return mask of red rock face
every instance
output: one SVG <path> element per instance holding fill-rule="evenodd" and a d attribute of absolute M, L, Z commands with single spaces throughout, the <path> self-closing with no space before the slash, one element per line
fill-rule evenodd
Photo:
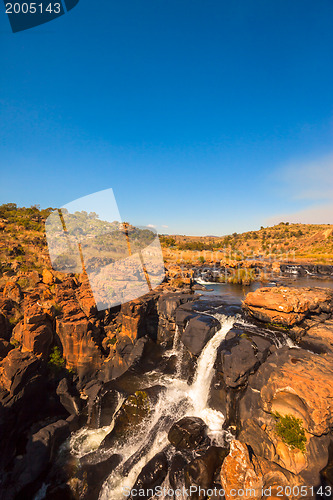
<path fill-rule="evenodd" d="M 251 462 L 248 450 L 246 446 L 235 439 L 231 444 L 229 455 L 224 460 L 221 471 L 221 482 L 222 486 L 225 491 L 225 500 L 232 500 L 230 499 L 238 500 L 261 499 L 261 491 L 264 484 L 261 470 L 255 462 Z"/>
<path fill-rule="evenodd" d="M 99 348 L 93 338 L 93 326 L 82 309 L 83 308 L 89 313 L 91 310 L 91 296 L 85 294 L 85 289 L 79 289 L 78 284 L 74 279 L 69 278 L 58 287 L 56 299 L 61 306 L 61 315 L 56 318 L 56 333 L 59 337 L 63 350 L 63 355 L 66 361 L 67 368 L 76 368 L 79 370 L 96 370 L 100 368 L 101 364 L 101 353 Z M 77 300 L 80 296 L 80 302 Z"/>
<path fill-rule="evenodd" d="M 267 322 L 276 323 L 287 326 L 291 326 L 302 321 L 311 313 L 332 312 L 332 291 L 319 288 L 317 289 L 276 287 L 274 288 L 261 288 L 253 292 L 249 293 L 243 303 L 243 308 L 252 316 L 262 321 Z"/>
<path fill-rule="evenodd" d="M 17 283 L 10 281 L 6 283 L 6 284 L 3 291 L 3 297 L 9 299 L 10 299 L 18 303 L 20 302 L 22 298 L 22 294 L 20 286 Z"/>

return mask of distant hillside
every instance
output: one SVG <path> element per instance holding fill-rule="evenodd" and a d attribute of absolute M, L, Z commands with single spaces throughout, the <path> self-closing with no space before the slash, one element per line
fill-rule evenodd
<path fill-rule="evenodd" d="M 310 225 L 281 223 L 278 225 L 240 234 L 235 233 L 222 237 L 205 236 L 207 237 L 176 236 L 164 235 L 160 236 L 165 263 L 177 263 L 198 264 L 209 261 L 248 261 L 249 259 L 266 258 L 279 261 L 292 261 L 325 264 L 333 264 L 333 225 Z M 43 269 L 51 267 L 46 242 L 44 222 L 53 209 L 51 208 L 40 210 L 38 206 L 20 208 L 14 204 L 10 203 L 0 206 L 0 288 L 9 276 L 35 270 L 41 273 Z"/>
<path fill-rule="evenodd" d="M 273 257 L 277 260 L 284 259 L 329 264 L 333 262 L 333 225 L 291 224 L 283 222 L 277 225 L 239 234 L 235 233 L 222 237 L 197 237 L 174 235 L 161 235 L 161 242 L 168 259 L 172 253 L 176 256 L 181 252 L 185 253 L 189 251 L 197 252 L 210 251 L 217 251 L 232 255 L 232 257 L 241 260 L 251 258 L 266 258 Z"/>

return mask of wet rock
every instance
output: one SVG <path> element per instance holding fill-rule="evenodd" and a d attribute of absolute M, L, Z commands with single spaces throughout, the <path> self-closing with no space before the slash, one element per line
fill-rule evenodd
<path fill-rule="evenodd" d="M 109 448 L 118 440 L 124 437 L 128 437 L 134 433 L 143 420 L 149 416 L 155 405 L 160 394 L 165 388 L 161 386 L 154 386 L 149 388 L 136 391 L 136 392 L 128 397 L 122 405 L 115 418 L 114 428 L 112 430 L 104 439 L 100 447 Z"/>
<path fill-rule="evenodd" d="M 88 405 L 88 412 L 87 425 L 92 428 L 97 428 L 110 425 L 117 409 L 121 397 L 119 392 L 108 387 L 108 384 L 101 385 L 101 384 L 92 383 L 89 389 L 85 388 L 85 393 L 89 396 Z"/>
<path fill-rule="evenodd" d="M 332 293 L 329 289 L 317 288 L 297 288 L 275 287 L 273 288 L 261 288 L 255 291 L 249 293 L 243 303 L 243 308 L 252 316 L 261 321 L 280 324 L 286 326 L 291 326 L 300 322 L 305 319 L 308 315 L 332 312 Z"/>
<path fill-rule="evenodd" d="M 168 472 L 168 463 L 167 458 L 164 452 L 160 452 L 153 457 L 143 468 L 137 478 L 133 487 L 133 494 L 128 497 L 130 500 L 134 500 L 139 494 L 139 497 L 148 500 L 152 497 L 151 492 L 158 486 L 162 484 Z"/>
<path fill-rule="evenodd" d="M 122 459 L 121 455 L 113 454 L 110 456 L 103 454 L 97 451 L 98 452 L 92 452 L 80 459 L 78 478 L 80 482 L 78 487 L 80 496 L 79 495 L 80 500 L 97 500 L 103 484 L 112 471 L 118 466 Z"/>
<path fill-rule="evenodd" d="M 193 355 L 199 355 L 202 350 L 208 341 L 213 337 L 216 332 L 220 328 L 220 324 L 218 320 L 210 316 L 205 316 L 201 315 L 190 319 L 184 331 L 181 336 L 181 340 L 188 349 Z"/>
<path fill-rule="evenodd" d="M 59 397 L 60 401 L 62 405 L 70 415 L 79 415 L 82 406 L 79 394 L 74 386 L 73 387 L 65 377 L 59 383 L 56 390 L 56 393 Z"/>
<path fill-rule="evenodd" d="M 168 436 L 169 441 L 175 448 L 179 450 L 184 449 L 194 449 L 200 445 L 206 438 L 206 433 L 207 427 L 203 420 L 197 417 L 184 417 L 173 425 L 169 431 Z"/>
<path fill-rule="evenodd" d="M 187 458 L 181 453 L 177 452 L 172 458 L 171 461 L 169 473 L 169 477 L 170 485 L 173 490 L 181 489 L 185 483 L 184 470 L 188 464 L 191 458 Z"/>
<path fill-rule="evenodd" d="M 194 459 L 191 463 L 186 466 L 184 470 L 186 488 L 196 486 L 198 490 L 189 497 L 195 500 L 203 499 L 207 497 L 203 493 L 199 494 L 201 487 L 204 491 L 213 487 L 215 474 L 217 470 L 219 471 L 223 461 L 228 454 L 229 450 L 227 449 L 211 446 L 204 455 Z"/>

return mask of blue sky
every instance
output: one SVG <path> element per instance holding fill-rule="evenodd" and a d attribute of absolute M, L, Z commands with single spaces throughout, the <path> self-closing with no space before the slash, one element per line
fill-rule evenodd
<path fill-rule="evenodd" d="M 59 206 L 96 191 L 113 188 L 122 218 L 137 224 L 154 224 L 160 233 L 201 234 L 224 234 L 254 229 L 273 221 L 333 222 L 333 62 L 333 4 L 331 0 L 158 0 L 131 0 L 121 1 L 81 0 L 71 12 L 42 26 L 13 35 L 2 4 L 0 14 L 0 173 L 0 203 L 15 202 L 20 205 Z"/>

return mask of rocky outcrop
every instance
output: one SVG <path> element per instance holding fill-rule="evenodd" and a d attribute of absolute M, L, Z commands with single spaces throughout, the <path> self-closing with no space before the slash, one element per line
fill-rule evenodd
<path fill-rule="evenodd" d="M 240 417 L 242 425 L 242 431 L 238 439 L 251 446 L 256 455 L 270 461 L 295 475 L 299 475 L 306 484 L 318 485 L 320 481 L 319 471 L 324 468 L 328 459 L 328 447 L 333 421 L 333 391 L 332 387 L 333 367 L 333 359 L 331 355 L 320 356 L 301 349 L 292 349 L 285 347 L 272 354 L 256 373 L 249 378 L 249 386 L 240 404 Z M 278 431 L 276 415 L 298 418 L 305 433 L 305 446 L 303 450 L 287 443 Z"/>
<path fill-rule="evenodd" d="M 3 297 L 7 299 L 13 300 L 15 302 L 19 303 L 21 300 L 23 296 L 20 286 L 16 283 L 12 281 L 8 281 L 5 286 L 3 290 Z"/>
<path fill-rule="evenodd" d="M 63 355 L 66 361 L 66 367 L 77 369 L 81 376 L 95 372 L 101 367 L 102 361 L 101 351 L 95 339 L 100 333 L 98 328 L 90 321 L 82 310 L 77 300 L 76 291 L 79 285 L 71 278 L 57 286 L 57 291 L 56 298 L 58 302 L 62 306 L 61 313 L 56 319 L 56 332 L 62 345 Z"/>
<path fill-rule="evenodd" d="M 148 336 L 154 340 L 157 338 L 158 320 L 157 307 L 158 294 L 151 294 L 121 305 L 119 319 L 119 323 L 121 326 L 121 330 L 118 335 L 129 337 L 133 343 L 138 339 L 144 336 Z"/>
<path fill-rule="evenodd" d="M 238 500 L 250 499 L 257 500 L 264 498 L 275 500 L 279 498 L 283 500 L 295 500 L 300 497 L 291 495 L 287 497 L 284 493 L 284 487 L 290 487 L 292 492 L 294 486 L 301 486 L 305 484 L 302 481 L 277 465 L 262 458 L 255 455 L 253 450 L 238 440 L 231 441 L 230 454 L 224 460 L 221 470 L 221 484 L 225 492 L 225 500 L 237 499 Z M 295 489 L 296 494 L 301 489 Z M 307 495 L 306 498 L 311 498 Z"/>
<path fill-rule="evenodd" d="M 333 295 L 331 290 L 319 288 L 299 288 L 275 287 L 273 288 L 261 288 L 253 292 L 249 293 L 243 303 L 243 308 L 253 317 L 261 321 L 278 324 L 286 326 L 291 326 L 299 323 L 311 314 L 332 313 L 332 301 Z"/>
<path fill-rule="evenodd" d="M 64 420 L 59 420 L 42 428 L 37 432 L 30 436 L 26 448 L 25 454 L 16 458 L 12 474 L 15 479 L 14 483 L 8 485 L 6 489 L 6 498 L 10 499 L 19 494 L 23 495 L 25 487 L 33 483 L 46 471 L 50 464 L 55 458 L 59 447 L 70 434 L 68 422 Z"/>

